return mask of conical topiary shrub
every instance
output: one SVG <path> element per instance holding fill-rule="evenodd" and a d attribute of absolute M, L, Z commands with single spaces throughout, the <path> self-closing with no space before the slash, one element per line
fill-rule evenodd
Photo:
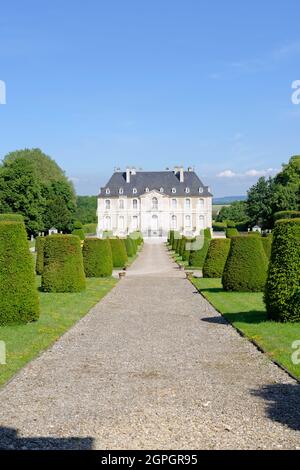
<path fill-rule="evenodd" d="M 193 267 L 195 267 L 202 268 L 206 257 L 211 239 L 211 234 L 209 229 L 207 230 L 208 229 L 204 230 L 203 236 L 197 237 L 196 237 L 194 242 L 191 247 L 191 250 L 189 260 L 189 265 Z"/>
<path fill-rule="evenodd" d="M 231 238 L 231 246 L 222 277 L 223 288 L 228 291 L 253 292 L 263 291 L 266 282 L 267 274 L 267 268 L 268 262 L 262 245 L 261 238 L 244 236 L 240 236 Z"/>
<path fill-rule="evenodd" d="M 191 238 L 186 238 L 186 241 L 184 250 L 182 256 L 182 260 L 185 261 L 189 262 L 190 254 L 191 250 L 189 249 L 192 247 L 192 243 L 196 240 Z"/>
<path fill-rule="evenodd" d="M 91 238 L 87 238 L 84 243 L 82 253 L 83 251 L 83 258 L 85 274 L 88 277 L 111 277 L 113 268 L 112 257 L 112 253 L 110 243 L 108 239 Z"/>
<path fill-rule="evenodd" d="M 227 259 L 229 253 L 231 240 L 229 239 L 220 239 L 211 240 L 206 258 L 204 263 L 203 270 L 203 277 L 208 278 L 221 278 L 223 274 L 224 269 Z"/>
<path fill-rule="evenodd" d="M 300 218 L 298 219 L 287 219 L 277 221 L 273 232 L 273 241 L 267 281 L 265 291 L 265 300 L 268 316 L 271 320 L 286 322 L 288 321 L 293 322 L 300 321 Z"/>
<path fill-rule="evenodd" d="M 39 315 L 39 306 L 38 293 L 35 280 L 34 265 L 33 257 L 30 253 L 28 243 L 26 231 L 23 223 L 17 222 L 0 222 L 0 325 L 18 324 L 25 323 L 38 319 Z"/>
<path fill-rule="evenodd" d="M 134 256 L 136 252 L 136 248 L 135 243 L 130 237 L 129 235 L 124 241 L 127 255 L 128 257 L 132 257 Z"/>
<path fill-rule="evenodd" d="M 44 267 L 42 275 L 42 289 L 46 292 L 79 292 L 85 289 L 86 283 L 83 264 L 83 260 L 80 240 L 78 236 L 72 235 L 51 235 L 46 237 L 45 236 L 44 253 Z"/>
<path fill-rule="evenodd" d="M 36 273 L 39 275 L 41 275 L 43 271 L 44 263 L 44 249 L 45 237 L 38 236 L 36 239 L 35 243 L 36 259 Z"/>
<path fill-rule="evenodd" d="M 126 251 L 124 240 L 117 238 L 110 238 L 109 240 L 111 245 L 113 264 L 114 268 L 123 268 L 126 264 L 128 260 L 128 257 Z"/>
<path fill-rule="evenodd" d="M 187 237 L 183 236 L 178 245 L 178 254 L 182 257 L 185 250 L 186 242 L 186 238 Z"/>

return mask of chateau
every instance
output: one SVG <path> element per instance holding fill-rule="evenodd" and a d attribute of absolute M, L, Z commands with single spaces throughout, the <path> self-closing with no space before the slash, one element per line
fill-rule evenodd
<path fill-rule="evenodd" d="M 114 235 L 123 236 L 140 229 L 144 237 L 166 237 L 169 230 L 175 230 L 187 236 L 193 236 L 201 230 L 212 226 L 212 196 L 209 187 L 205 186 L 191 167 L 185 172 L 183 167 L 175 167 L 174 170 L 170 170 L 151 172 L 139 171 L 134 168 L 127 168 L 125 173 L 118 169 L 114 172 L 105 187 L 101 188 L 98 197 L 98 207 L 97 211 L 98 219 L 97 235 L 101 238 L 104 231 L 112 231 Z"/>

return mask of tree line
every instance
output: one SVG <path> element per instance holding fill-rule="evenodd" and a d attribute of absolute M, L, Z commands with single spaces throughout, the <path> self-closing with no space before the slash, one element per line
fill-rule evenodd
<path fill-rule="evenodd" d="M 18 213 L 23 215 L 28 234 L 35 235 L 39 232 L 47 232 L 52 226 L 65 233 L 69 233 L 73 230 L 75 221 L 79 220 L 83 223 L 89 223 L 96 222 L 96 197 L 91 196 L 76 196 L 75 190 L 72 183 L 55 161 L 39 149 L 25 149 L 9 153 L 4 157 L 0 166 L 0 213 Z"/>
<path fill-rule="evenodd" d="M 247 201 L 237 201 L 228 206 L 221 209 L 216 220 L 218 222 L 232 221 L 238 224 L 242 224 L 250 226 L 258 225 L 264 229 L 271 229 L 274 225 L 274 215 L 279 212 L 284 211 L 300 211 L 300 156 L 293 156 L 288 163 L 283 165 L 282 170 L 274 177 L 266 178 L 262 177 L 247 191 Z"/>

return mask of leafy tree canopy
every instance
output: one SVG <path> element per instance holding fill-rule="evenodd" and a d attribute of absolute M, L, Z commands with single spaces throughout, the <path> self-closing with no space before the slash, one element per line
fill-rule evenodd
<path fill-rule="evenodd" d="M 222 207 L 217 217 L 216 221 L 219 222 L 223 222 L 227 220 L 230 220 L 234 222 L 241 222 L 247 219 L 248 218 L 246 212 L 246 202 L 244 201 L 234 201 L 230 206 L 226 206 Z"/>
<path fill-rule="evenodd" d="M 95 196 L 78 196 L 77 199 L 76 219 L 80 220 L 83 224 L 97 223 L 96 211 L 97 209 L 97 197 Z"/>

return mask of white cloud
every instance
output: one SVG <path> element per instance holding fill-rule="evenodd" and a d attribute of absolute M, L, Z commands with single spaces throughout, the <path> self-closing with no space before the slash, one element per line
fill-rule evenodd
<path fill-rule="evenodd" d="M 218 174 L 217 173 L 217 177 L 226 178 L 231 178 L 236 176 L 238 175 L 231 170 L 225 170 L 223 171 Z"/>
<path fill-rule="evenodd" d="M 280 171 L 281 170 L 273 168 L 269 168 L 267 169 L 258 170 L 256 169 L 252 169 L 239 173 L 235 172 L 232 170 L 228 169 L 221 172 L 217 174 L 217 177 L 222 178 L 245 178 L 249 177 L 251 178 L 255 177 L 268 176 L 274 175 Z"/>

